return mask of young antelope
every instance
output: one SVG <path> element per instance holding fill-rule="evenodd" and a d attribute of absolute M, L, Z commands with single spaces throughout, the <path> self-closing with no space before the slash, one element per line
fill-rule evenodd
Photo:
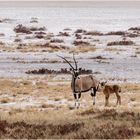
<path fill-rule="evenodd" d="M 117 104 L 118 106 L 118 102 L 121 106 L 121 95 L 120 97 L 119 92 L 121 92 L 121 87 L 118 85 L 117 84 L 113 85 L 106 85 L 107 82 L 101 82 L 100 84 L 103 89 L 103 92 L 105 96 L 105 106 L 108 106 L 109 102 L 109 100 L 108 102 L 110 94 L 115 93 L 117 98 L 116 106 Z"/>

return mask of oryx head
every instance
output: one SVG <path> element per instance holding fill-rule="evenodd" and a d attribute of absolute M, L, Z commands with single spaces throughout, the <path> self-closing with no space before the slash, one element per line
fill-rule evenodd
<path fill-rule="evenodd" d="M 100 83 L 101 87 L 104 87 L 106 85 L 107 81 L 103 82 Z"/>
<path fill-rule="evenodd" d="M 80 73 L 82 69 L 80 68 L 78 69 L 77 63 L 75 57 L 73 53 L 73 58 L 75 65 L 75 67 L 65 58 L 61 56 L 57 55 L 57 56 L 61 58 L 66 62 L 69 64 L 70 68 L 70 70 L 71 70 L 74 77 L 76 78 Z"/>

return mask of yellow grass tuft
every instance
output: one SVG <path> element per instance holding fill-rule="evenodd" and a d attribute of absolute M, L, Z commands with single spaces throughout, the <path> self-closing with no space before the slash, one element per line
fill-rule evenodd
<path fill-rule="evenodd" d="M 72 48 L 71 47 L 70 53 L 74 53 L 72 52 L 78 53 L 91 52 L 89 51 L 93 52 L 97 50 L 96 49 L 95 45 L 83 45 L 79 46 L 76 47 Z"/>
<path fill-rule="evenodd" d="M 113 52 L 111 51 L 115 52 L 114 51 L 116 52 L 123 51 L 125 50 L 117 48 L 112 48 L 108 47 L 103 50 L 106 51 Z"/>

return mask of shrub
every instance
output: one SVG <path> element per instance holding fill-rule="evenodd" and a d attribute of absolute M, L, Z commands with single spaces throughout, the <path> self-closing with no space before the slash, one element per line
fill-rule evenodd
<path fill-rule="evenodd" d="M 107 43 L 107 46 L 120 45 L 134 45 L 134 42 L 132 41 L 128 41 L 122 40 L 124 41 L 115 41 Z"/>
<path fill-rule="evenodd" d="M 91 43 L 80 40 L 76 40 L 72 43 L 76 46 L 81 45 L 91 45 L 89 44 Z"/>
<path fill-rule="evenodd" d="M 105 35 L 125 35 L 126 33 L 127 32 L 121 31 L 113 31 L 115 32 L 111 31 L 113 32 L 109 32 Z"/>
<path fill-rule="evenodd" d="M 100 36 L 104 34 L 98 31 L 89 31 L 84 34 L 87 35 Z"/>

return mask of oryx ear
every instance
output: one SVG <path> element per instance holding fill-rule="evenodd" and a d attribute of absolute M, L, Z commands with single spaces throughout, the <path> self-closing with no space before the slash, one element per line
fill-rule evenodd
<path fill-rule="evenodd" d="M 83 68 L 79 68 L 79 71 L 83 70 L 81 69 Z"/>
<path fill-rule="evenodd" d="M 106 81 L 102 83 L 104 84 L 105 86 L 107 82 L 108 81 Z"/>
<path fill-rule="evenodd" d="M 72 68 L 69 69 L 71 75 L 73 72 Z"/>
<path fill-rule="evenodd" d="M 103 86 L 104 86 L 104 82 L 100 82 L 100 85 Z"/>
<path fill-rule="evenodd" d="M 72 71 L 72 68 L 68 69 L 71 71 Z"/>

